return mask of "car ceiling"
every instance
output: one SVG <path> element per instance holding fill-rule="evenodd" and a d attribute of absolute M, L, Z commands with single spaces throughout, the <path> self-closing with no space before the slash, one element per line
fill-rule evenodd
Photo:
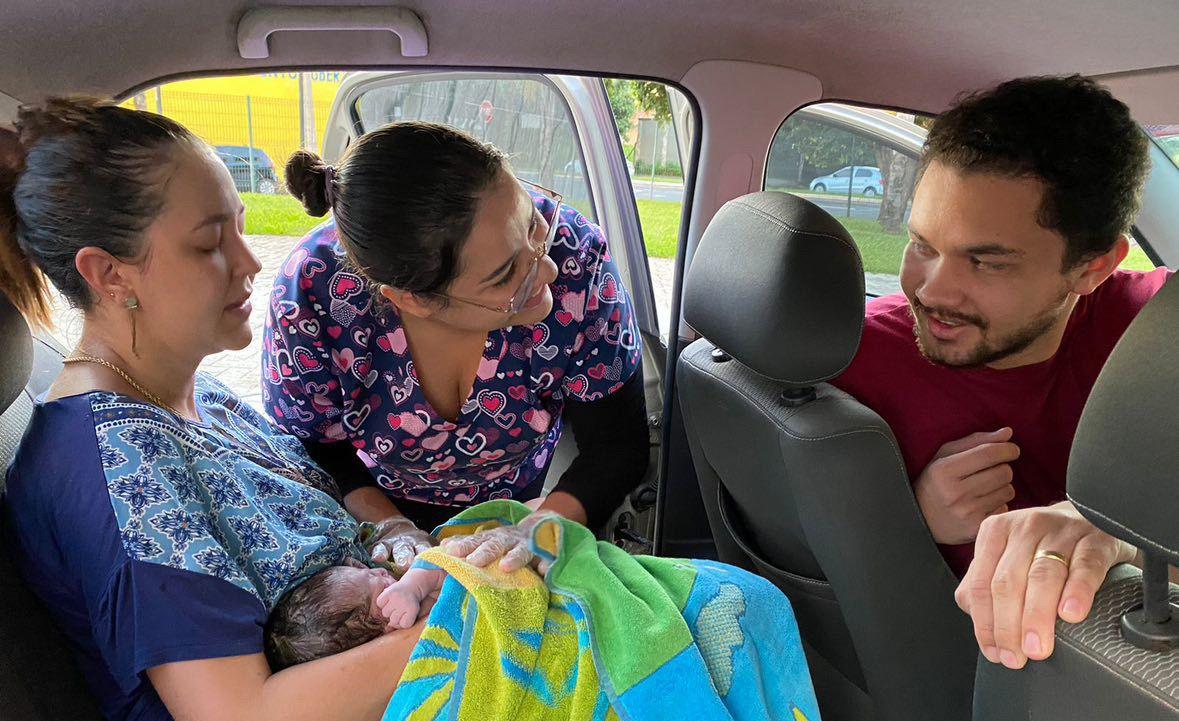
<path fill-rule="evenodd" d="M 678 81 L 695 63 L 713 58 L 794 67 L 820 79 L 824 97 L 936 112 L 962 91 L 1020 75 L 1078 72 L 1113 77 L 1130 104 L 1152 116 L 1144 123 L 1179 120 L 1179 42 L 1179 2 L 1160 0 L 731 0 L 725 2 L 588 0 L 488 0 L 436 2 L 413 0 L 397 4 L 415 11 L 426 25 L 430 46 L 427 58 L 403 59 L 393 34 L 377 32 L 286 32 L 270 37 L 271 58 L 245 61 L 237 53 L 236 24 L 243 13 L 259 4 L 232 0 L 5 0 L 0 33 L 0 91 L 16 101 L 33 102 L 47 95 L 71 93 L 118 95 L 163 78 L 193 73 L 281 67 L 366 67 L 414 65 L 527 68 L 642 76 Z M 291 5 L 331 5 L 340 3 L 287 2 Z"/>

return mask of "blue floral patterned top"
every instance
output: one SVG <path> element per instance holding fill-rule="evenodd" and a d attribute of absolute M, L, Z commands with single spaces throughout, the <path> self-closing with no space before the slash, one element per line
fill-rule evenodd
<path fill-rule="evenodd" d="M 405 334 L 395 309 L 372 296 L 364 280 L 349 269 L 333 221 L 319 227 L 297 245 L 276 277 L 263 342 L 263 392 L 266 410 L 281 428 L 311 442 L 349 442 L 359 450 L 377 481 L 393 498 L 460 507 L 498 498 L 512 498 L 544 473 L 562 431 L 561 415 L 566 400 L 595 401 L 621 388 L 641 364 L 641 343 L 631 302 L 601 230 L 568 205 L 562 211 L 550 256 L 559 272 L 551 287 L 555 305 L 547 318 L 535 325 L 503 328 L 490 332 L 473 387 L 455 423 L 438 415 L 421 390 Z M 552 215 L 553 201 L 538 195 L 533 198 L 546 219 Z"/>
<path fill-rule="evenodd" d="M 283 434 L 218 382 L 200 375 L 196 395 L 203 423 L 185 422 L 160 409 L 125 396 L 99 391 L 38 404 L 29 429 L 8 473 L 4 528 L 26 581 L 47 606 L 77 650 L 79 663 L 108 719 L 170 719 L 144 672 L 163 663 L 257 653 L 263 651 L 263 628 L 270 608 L 295 583 L 349 556 L 366 559 L 357 542 L 357 525 L 339 504 L 334 481 L 312 463 L 298 439 Z"/>

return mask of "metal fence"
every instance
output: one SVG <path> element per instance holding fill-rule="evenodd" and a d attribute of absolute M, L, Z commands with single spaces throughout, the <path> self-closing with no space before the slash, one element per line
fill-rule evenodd
<path fill-rule="evenodd" d="M 127 105 L 162 114 L 182 124 L 211 145 L 241 159 L 242 164 L 250 166 L 234 173 L 240 191 L 258 191 L 257 179 L 262 169 L 269 165 L 273 167 L 276 190 L 283 187 L 282 169 L 293 152 L 305 147 L 304 138 L 309 136 L 307 122 L 314 123 L 316 143 L 312 150 L 319 151 L 334 98 L 315 99 L 314 104 L 314 119 L 303 118 L 298 99 L 193 92 L 174 90 L 163 87 L 128 100 Z"/>

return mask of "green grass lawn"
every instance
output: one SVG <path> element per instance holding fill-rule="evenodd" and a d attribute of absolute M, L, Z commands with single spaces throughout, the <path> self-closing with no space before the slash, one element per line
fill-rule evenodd
<path fill-rule="evenodd" d="M 296 198 L 285 194 L 273 195 L 250 193 L 242 193 L 241 197 L 246 208 L 246 234 L 300 236 L 324 221 L 324 218 L 316 218 L 309 216 Z"/>
<path fill-rule="evenodd" d="M 301 236 L 324 220 L 307 215 L 299 202 L 289 195 L 270 195 L 243 193 L 242 197 L 247 209 L 246 218 L 246 234 Z M 905 235 L 886 234 L 875 220 L 839 218 L 840 222 L 848 228 L 860 249 L 866 272 L 893 274 L 899 274 L 901 258 L 906 241 Z M 638 199 L 637 204 L 649 258 L 673 258 L 677 249 L 682 205 L 677 202 Z M 1154 266 L 1141 248 L 1134 247 L 1121 267 L 1136 270 L 1151 270 Z"/>
<path fill-rule="evenodd" d="M 674 258 L 677 250 L 681 217 L 682 204 L 677 202 L 638 199 L 637 204 L 648 256 L 655 258 Z"/>
<path fill-rule="evenodd" d="M 298 201 L 289 195 L 273 195 L 242 193 L 241 196 L 246 207 L 246 234 L 301 236 L 325 220 L 309 216 Z M 637 200 L 638 207 L 649 256 L 661 258 L 673 258 L 677 249 L 681 210 L 681 203 L 663 201 Z"/>

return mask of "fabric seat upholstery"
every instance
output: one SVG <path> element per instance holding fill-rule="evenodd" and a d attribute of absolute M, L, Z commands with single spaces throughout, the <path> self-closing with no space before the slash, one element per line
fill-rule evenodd
<path fill-rule="evenodd" d="M 685 283 L 684 316 L 701 337 L 680 355 L 676 382 L 697 475 L 721 560 L 755 570 L 773 581 L 791 599 L 806 645 L 824 719 L 934 720 L 969 720 L 976 653 L 969 620 L 953 603 L 956 580 L 941 557 L 916 505 L 893 433 L 880 417 L 845 393 L 824 382 L 845 370 L 858 348 L 864 313 L 864 277 L 858 250 L 843 226 L 816 205 L 786 193 L 761 192 L 734 199 L 717 213 L 702 238 Z"/>
<path fill-rule="evenodd" d="M 10 556 L 6 534 L 0 532 L 0 716 L 7 721 L 100 721 L 102 717 L 79 672 L 66 642 L 39 601 L 22 582 Z M 19 444 L 32 413 L 34 399 L 46 390 L 61 368 L 62 353 L 52 341 L 33 338 L 22 317 L 4 297 L 0 295 L 0 463 L 5 470 Z M 5 476 L 0 475 L 0 491 Z"/>

